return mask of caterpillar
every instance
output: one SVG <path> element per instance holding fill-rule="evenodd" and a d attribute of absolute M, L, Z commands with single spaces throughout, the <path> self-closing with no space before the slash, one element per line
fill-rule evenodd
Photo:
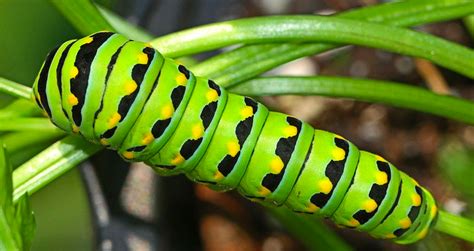
<path fill-rule="evenodd" d="M 67 41 L 48 54 L 33 85 L 33 98 L 56 126 L 69 133 L 79 134 L 90 142 L 116 150 L 125 161 L 143 161 L 161 175 L 184 174 L 190 179 L 219 191 L 235 189 L 245 197 L 266 205 L 279 206 L 284 205 L 295 212 L 330 218 L 338 225 L 364 231 L 377 238 L 391 239 L 400 244 L 413 243 L 425 237 L 437 216 L 437 207 L 433 196 L 413 179 L 380 156 L 361 150 L 341 136 L 314 128 L 308 124 L 288 115 L 270 111 L 263 105 L 248 97 L 229 93 L 211 80 L 196 76 L 184 66 L 162 55 L 148 44 L 130 40 L 122 35 L 110 32 L 99 32 L 80 39 Z"/>

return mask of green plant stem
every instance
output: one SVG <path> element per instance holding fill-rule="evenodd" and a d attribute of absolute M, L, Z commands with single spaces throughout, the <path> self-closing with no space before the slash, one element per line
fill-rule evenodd
<path fill-rule="evenodd" d="M 49 119 L 45 118 L 26 118 L 20 117 L 22 118 L 16 118 L 0 119 L 0 131 L 29 131 L 27 130 L 45 131 L 43 130 L 49 131 L 58 130 L 50 121 Z"/>
<path fill-rule="evenodd" d="M 223 47 L 235 44 L 265 43 L 272 42 L 329 42 L 345 44 L 353 44 L 383 49 L 394 52 L 426 59 L 452 70 L 456 71 L 474 79 L 474 51 L 470 49 L 437 37 L 405 29 L 364 22 L 333 17 L 311 16 L 273 16 L 242 19 L 212 24 L 179 32 L 171 36 L 166 36 L 156 39 L 150 43 L 157 48 L 161 48 L 164 52 L 172 56 L 180 56 Z"/>
<path fill-rule="evenodd" d="M 113 27 L 120 33 L 125 35 L 131 39 L 140 41 L 147 42 L 154 38 L 148 33 L 140 28 L 136 26 L 131 24 L 116 14 L 109 10 L 100 6 L 96 6 L 100 12 L 109 23 Z"/>
<path fill-rule="evenodd" d="M 78 31 L 79 32 L 84 35 L 88 35 L 95 32 L 107 30 L 108 31 L 116 31 L 107 21 L 101 14 L 95 5 L 89 0 L 49 0 Z"/>
<path fill-rule="evenodd" d="M 31 88 L 17 83 L 13 81 L 5 79 L 0 77 L 0 92 L 6 93 L 7 94 L 18 98 L 31 99 Z"/>
<path fill-rule="evenodd" d="M 474 102 L 451 96 L 441 95 L 416 87 L 393 82 L 375 80 L 338 77 L 320 76 L 313 77 L 267 77 L 254 79 L 243 83 L 230 89 L 234 93 L 251 96 L 280 95 L 294 94 L 301 95 L 317 95 L 348 98 L 363 101 L 382 103 L 404 108 L 420 111 L 456 120 L 474 125 Z"/>
<path fill-rule="evenodd" d="M 471 15 L 464 18 L 464 24 L 465 24 L 467 29 L 470 34 L 472 39 L 474 39 L 474 15 Z"/>
<path fill-rule="evenodd" d="M 65 132 L 61 130 L 57 129 L 56 130 L 46 131 L 41 132 L 41 133 L 29 131 L 15 132 L 0 136 L 0 140 L 4 143 L 7 148 L 9 154 L 14 154 L 17 152 L 23 151 L 23 149 L 36 145 L 40 145 L 45 142 L 49 142 L 55 139 L 65 136 Z M 19 139 L 28 139 L 26 140 L 17 140 Z"/>
<path fill-rule="evenodd" d="M 456 237 L 470 242 L 474 243 L 474 220 L 469 219 L 459 216 L 440 210 L 439 212 L 438 219 L 434 228 L 436 230 Z"/>
<path fill-rule="evenodd" d="M 77 136 L 71 135 L 57 142 L 16 169 L 13 173 L 13 189 L 14 187 L 13 197 L 14 203 L 25 193 L 32 194 L 48 184 L 53 180 L 65 173 L 81 162 L 94 154 L 102 148 L 102 146 L 92 144 Z"/>
<path fill-rule="evenodd" d="M 308 217 L 307 215 L 300 215 L 296 214 L 285 207 L 265 207 L 268 211 L 284 225 L 288 231 L 303 242 L 309 250 L 333 250 L 344 251 L 353 250 L 350 246 L 343 241 L 318 219 Z"/>
<path fill-rule="evenodd" d="M 17 117 L 30 117 L 39 116 L 42 114 L 41 109 L 39 109 L 37 105 L 29 99 L 24 99 L 20 98 L 15 100 L 11 103 L 2 109 L 0 109 L 0 119 L 12 118 Z"/>

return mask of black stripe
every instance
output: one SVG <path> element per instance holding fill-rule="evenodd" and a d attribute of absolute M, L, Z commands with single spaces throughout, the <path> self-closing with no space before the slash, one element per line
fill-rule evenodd
<path fill-rule="evenodd" d="M 280 138 L 278 142 L 275 150 L 275 154 L 280 157 L 284 165 L 282 170 L 277 174 L 270 173 L 266 174 L 261 184 L 272 192 L 274 192 L 281 182 L 285 173 L 287 165 L 295 149 L 298 138 L 301 131 L 302 123 L 301 121 L 295 118 L 291 117 L 287 117 L 287 121 L 289 125 L 295 126 L 297 129 L 297 134 L 293 136 L 286 138 Z"/>
<path fill-rule="evenodd" d="M 70 88 L 71 92 L 78 99 L 78 104 L 72 107 L 72 114 L 74 123 L 78 126 L 80 126 L 82 121 L 82 116 L 81 111 L 84 104 L 85 100 L 86 93 L 89 82 L 89 76 L 92 62 L 96 55 L 98 48 L 108 40 L 114 33 L 106 32 L 96 33 L 91 36 L 93 40 L 90 43 L 81 45 L 75 60 L 74 65 L 79 70 L 78 74 L 75 78 L 71 79 L 71 84 Z"/>
<path fill-rule="evenodd" d="M 69 44 L 68 44 L 64 51 L 63 51 L 59 60 L 58 65 L 56 69 L 57 80 L 57 84 L 59 95 L 61 98 L 62 96 L 62 72 L 65 60 L 70 49 L 73 44 L 77 42 L 77 40 L 74 41 Z M 67 112 L 65 110 L 63 106 L 61 106 L 62 108 L 62 110 L 66 118 L 68 118 Z"/>
<path fill-rule="evenodd" d="M 105 93 L 107 89 L 108 81 L 112 71 L 116 63 L 117 59 L 123 48 L 129 41 L 126 41 L 125 43 L 118 48 L 116 52 L 112 55 L 111 59 L 108 64 L 107 69 L 106 77 L 104 83 L 104 87 L 101 98 L 99 109 L 95 112 L 94 116 L 94 120 L 93 129 L 95 129 L 95 123 L 97 120 L 98 115 L 99 115 L 103 108 L 104 104 L 104 99 Z"/>
<path fill-rule="evenodd" d="M 51 66 L 52 62 L 53 59 L 59 47 L 53 49 L 47 56 L 42 69 L 39 75 L 39 77 L 37 85 L 38 93 L 40 97 L 40 99 L 38 103 L 40 103 L 43 109 L 48 115 L 50 118 L 51 116 L 51 111 L 50 107 L 48 103 L 48 100 L 46 92 L 46 88 L 48 80 L 49 70 Z"/>

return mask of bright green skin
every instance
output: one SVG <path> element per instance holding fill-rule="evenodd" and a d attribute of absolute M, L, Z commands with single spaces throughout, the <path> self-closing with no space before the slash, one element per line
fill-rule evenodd
<path fill-rule="evenodd" d="M 211 81 L 194 75 L 185 68 L 143 43 L 131 41 L 120 35 L 102 32 L 77 40 L 67 41 L 47 57 L 33 87 L 35 100 L 57 126 L 70 133 L 79 133 L 89 141 L 117 150 L 122 157 L 129 161 L 143 161 L 154 168 L 160 175 L 172 175 L 183 173 L 189 178 L 221 191 L 235 189 L 248 198 L 269 205 L 284 205 L 296 212 L 332 218 L 336 224 L 358 229 L 379 238 L 388 238 L 403 244 L 415 242 L 426 235 L 437 214 L 437 208 L 432 195 L 411 178 L 377 155 L 358 150 L 356 146 L 339 136 L 329 132 L 314 129 L 309 125 L 285 114 L 270 112 L 265 106 L 246 97 L 228 93 Z"/>

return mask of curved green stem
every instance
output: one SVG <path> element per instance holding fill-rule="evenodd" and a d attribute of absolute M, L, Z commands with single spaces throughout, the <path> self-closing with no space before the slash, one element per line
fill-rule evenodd
<path fill-rule="evenodd" d="M 31 88 L 17 83 L 13 81 L 5 79 L 0 77 L 0 92 L 2 92 L 10 95 L 15 97 L 27 99 L 31 99 Z"/>
<path fill-rule="evenodd" d="M 350 98 L 357 100 L 382 103 L 404 108 L 425 112 L 471 124 L 474 124 L 474 102 L 450 96 L 436 94 L 421 88 L 411 86 L 392 82 L 375 80 L 338 77 L 320 76 L 313 77 L 271 77 L 259 78 L 245 82 L 230 89 L 232 91 L 239 94 L 253 96 L 276 95 L 296 94 L 301 95 L 317 95 Z"/>
<path fill-rule="evenodd" d="M 108 31 L 116 31 L 107 21 L 101 14 L 97 8 L 92 2 L 91 0 L 49 0 L 69 21 L 81 34 L 86 35 L 99 31 L 107 30 Z"/>
<path fill-rule="evenodd" d="M 32 194 L 48 184 L 53 180 L 65 173 L 100 150 L 102 146 L 92 144 L 77 136 L 71 135 L 57 142 L 33 158 L 16 169 L 13 173 L 13 189 L 14 187 L 13 198 L 15 203 L 25 192 Z"/>
<path fill-rule="evenodd" d="M 213 79 L 221 85 L 226 86 L 230 86 L 251 78 L 282 64 L 301 57 L 312 55 L 338 47 L 340 45 L 308 44 L 267 44 L 263 45 L 250 45 L 234 50 L 220 54 L 191 68 L 196 74 L 206 76 Z M 467 0 L 452 0 L 448 1 L 442 0 L 414 0 L 395 2 L 357 9 L 346 12 L 338 13 L 338 17 L 364 20 L 374 22 L 378 22 L 395 26 L 405 27 L 448 20 L 463 17 L 473 12 L 474 6 L 474 2 Z M 246 67 L 249 65 L 253 67 Z"/>
<path fill-rule="evenodd" d="M 439 213 L 438 219 L 434 228 L 436 230 L 456 237 L 470 242 L 474 243 L 474 220 L 469 219 L 459 216 L 440 210 Z"/>
<path fill-rule="evenodd" d="M 47 131 L 51 131 L 58 130 L 56 126 L 53 125 L 49 119 L 45 118 L 27 118 L 19 117 L 21 118 L 16 118 L 0 119 L 0 131 L 26 131 L 31 130 L 42 131 L 46 130 Z"/>

